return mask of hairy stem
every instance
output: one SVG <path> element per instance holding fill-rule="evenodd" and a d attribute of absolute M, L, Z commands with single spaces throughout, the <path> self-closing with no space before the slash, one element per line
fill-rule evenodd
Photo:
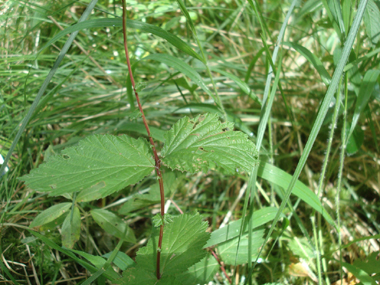
<path fill-rule="evenodd" d="M 143 122 L 147 132 L 150 143 L 152 145 L 152 149 L 154 154 L 155 164 L 155 170 L 158 177 L 159 183 L 161 203 L 161 216 L 164 217 L 164 207 L 165 203 L 164 196 L 164 186 L 163 181 L 162 174 L 160 169 L 161 165 L 153 139 L 151 136 L 150 130 L 143 110 L 140 101 L 138 93 L 135 87 L 135 83 L 133 75 L 129 57 L 127 41 L 126 18 L 127 18 L 126 13 L 126 1 L 122 0 L 123 6 L 123 32 L 124 46 L 126 57 L 129 74 L 133 89 L 139 109 L 142 115 Z M 161 279 L 160 270 L 160 258 L 162 245 L 163 235 L 163 231 L 164 223 L 160 227 L 160 231 L 158 244 L 157 255 L 157 263 L 156 273 L 157 279 Z"/>

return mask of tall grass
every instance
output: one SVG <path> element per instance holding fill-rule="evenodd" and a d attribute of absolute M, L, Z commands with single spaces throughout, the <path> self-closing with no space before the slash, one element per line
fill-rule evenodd
<path fill-rule="evenodd" d="M 211 231 L 223 224 L 244 217 L 250 228 L 254 211 L 269 205 L 278 207 L 278 215 L 268 229 L 259 259 L 242 266 L 226 266 L 225 270 L 235 284 L 263 284 L 267 283 L 294 284 L 348 282 L 351 273 L 367 284 L 359 275 L 371 278 L 371 273 L 364 270 L 360 260 L 376 261 L 371 254 L 379 250 L 379 148 L 379 50 L 376 2 L 334 1 L 281 2 L 231 1 L 134 1 L 127 3 L 131 19 L 159 26 L 191 45 L 201 60 L 195 59 L 156 35 L 130 28 L 128 35 L 131 62 L 145 114 L 155 140 L 160 142 L 165 131 L 184 115 L 192 116 L 206 112 L 217 113 L 254 139 L 262 159 L 293 176 L 286 190 L 266 179 L 260 179 L 259 168 L 253 169 L 250 176 L 238 173 L 230 179 L 214 171 L 186 177 L 170 200 L 185 212 L 199 211 L 209 222 Z M 82 138 L 91 134 L 128 134 L 135 137 L 147 134 L 135 106 L 127 76 L 121 26 L 82 29 L 47 45 L 61 30 L 86 19 L 121 19 L 121 4 L 113 1 L 59 2 L 36 1 L 24 2 L 8 0 L 0 8 L 1 35 L 0 152 L 9 169 L 0 179 L 1 213 L 0 271 L 2 278 L 17 284 L 52 284 L 56 281 L 78 284 L 87 279 L 106 284 L 101 272 L 91 276 L 78 257 L 62 253 L 42 239 L 33 236 L 25 229 L 39 212 L 60 202 L 60 198 L 54 198 L 27 188 L 17 178 L 37 167 L 48 156 L 76 143 Z M 83 213 L 81 238 L 74 249 L 99 256 L 112 252 L 116 248 L 132 257 L 150 234 L 150 219 L 158 209 L 155 205 L 136 211 L 124 218 L 135 231 L 138 241 L 136 245 L 120 242 L 97 226 L 87 213 L 89 209 L 106 207 L 114 212 L 135 193 L 146 191 L 154 182 L 151 176 L 141 183 L 100 200 L 82 205 Z M 180 58 L 199 73 L 211 94 L 198 87 L 192 79 L 172 67 L 156 61 L 140 59 L 158 53 Z M 329 223 L 306 203 L 291 193 L 297 180 L 302 181 L 319 197 L 325 211 L 334 218 L 335 223 Z M 60 228 L 54 223 L 40 227 L 42 235 L 60 246 Z M 213 278 L 213 284 L 229 284 L 221 270 Z"/>

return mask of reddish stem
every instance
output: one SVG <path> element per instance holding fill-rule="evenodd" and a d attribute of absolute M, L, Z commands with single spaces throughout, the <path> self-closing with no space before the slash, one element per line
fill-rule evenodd
<path fill-rule="evenodd" d="M 160 169 L 161 165 L 153 139 L 151 136 L 150 130 L 143 110 L 140 101 L 138 93 L 135 88 L 135 83 L 133 75 L 129 57 L 127 41 L 126 18 L 126 1 L 122 0 L 123 6 L 123 32 L 124 46 L 126 57 L 129 74 L 133 89 L 139 109 L 142 115 L 143 122 L 147 132 L 150 143 L 152 145 L 152 149 L 154 154 L 155 164 L 155 170 L 157 175 L 159 179 L 159 183 L 161 203 L 161 215 L 163 220 L 164 214 L 164 211 L 165 200 L 164 195 L 164 187 L 162 174 Z M 162 224 L 160 227 L 160 231 L 158 244 L 157 255 L 157 263 L 156 273 L 157 279 L 161 279 L 160 268 L 160 258 L 162 245 L 163 235 L 163 229 L 164 225 Z"/>
<path fill-rule="evenodd" d="M 228 275 L 225 269 L 223 264 L 222 263 L 219 259 L 215 252 L 212 250 L 211 249 L 211 253 L 217 261 L 221 267 L 222 270 L 225 276 L 229 282 L 231 285 L 232 283 L 232 281 Z"/>

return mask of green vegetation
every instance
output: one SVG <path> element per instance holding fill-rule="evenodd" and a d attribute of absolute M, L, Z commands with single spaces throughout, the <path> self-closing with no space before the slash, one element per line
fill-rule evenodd
<path fill-rule="evenodd" d="M 375 285 L 380 279 L 379 243 L 380 233 L 379 173 L 380 45 L 380 0 L 283 2 L 227 1 L 127 1 L 127 40 L 131 65 L 127 64 L 123 40 L 122 3 L 104 0 L 23 2 L 8 0 L 0 8 L 1 38 L 0 153 L 6 162 L 1 168 L 0 189 L 1 202 L 0 223 L 0 281 L 13 284 L 208 284 L 347 284 L 352 281 Z M 140 112 L 133 88 L 138 92 L 144 116 Z M 150 144 L 144 117 L 156 146 Z M 128 68 L 133 72 L 134 80 L 130 78 Z"/>

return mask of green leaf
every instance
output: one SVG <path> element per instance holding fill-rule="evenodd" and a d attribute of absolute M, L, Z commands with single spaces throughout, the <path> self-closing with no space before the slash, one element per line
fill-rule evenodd
<path fill-rule="evenodd" d="M 246 94 L 249 95 L 251 91 L 251 90 L 247 84 L 242 80 L 236 76 L 223 70 L 216 68 L 211 68 L 212 71 L 219 73 L 227 77 L 236 83 L 241 90 Z"/>
<path fill-rule="evenodd" d="M 136 140 L 124 135 L 119 137 L 108 135 L 94 135 L 86 138 L 77 145 L 66 149 L 60 154 L 49 158 L 49 162 L 41 164 L 39 168 L 32 170 L 30 174 L 19 178 L 24 181 L 31 188 L 37 191 L 46 192 L 51 191 L 50 196 L 56 196 L 74 192 L 81 191 L 77 196 L 76 201 L 89 201 L 105 197 L 130 185 L 138 182 L 143 178 L 154 170 L 154 161 L 149 147 L 145 140 L 141 139 Z"/>
<path fill-rule="evenodd" d="M 282 44 L 290 47 L 294 49 L 306 58 L 311 65 L 313 65 L 321 77 L 323 82 L 328 86 L 331 82 L 331 77 L 323 65 L 320 59 L 315 55 L 308 49 L 298 44 L 291 42 L 285 42 Z"/>
<path fill-rule="evenodd" d="M 365 11 L 364 14 L 363 20 L 365 25 L 367 35 L 372 43 L 372 44 L 376 45 L 379 42 L 380 38 L 380 12 L 379 8 L 373 0 L 368 0 L 367 6 Z"/>
<path fill-rule="evenodd" d="M 301 181 L 297 180 L 293 189 L 292 194 L 293 194 L 301 199 L 305 202 L 311 207 L 320 213 L 331 225 L 335 227 L 335 222 L 326 210 L 322 205 L 317 195 L 313 192 L 304 184 Z M 292 176 L 281 169 L 264 161 L 261 161 L 259 167 L 258 172 L 258 176 L 266 180 L 279 186 L 284 189 L 287 189 L 292 179 Z M 283 197 L 283 193 L 278 193 L 282 195 Z"/>
<path fill-rule="evenodd" d="M 224 227 L 214 231 L 211 234 L 211 236 L 204 248 L 210 247 L 224 242 L 232 239 L 239 236 L 242 219 L 231 222 Z M 253 229 L 263 225 L 268 222 L 274 219 L 278 209 L 274 207 L 267 207 L 254 212 L 252 217 L 253 223 Z M 247 228 L 246 230 L 242 233 L 247 233 Z"/>
<path fill-rule="evenodd" d="M 33 221 L 30 225 L 30 227 L 35 227 L 51 222 L 62 215 L 66 212 L 71 208 L 72 204 L 71 202 L 67 202 L 65 203 L 61 203 L 53 206 L 45 210 L 38 215 Z"/>
<path fill-rule="evenodd" d="M 165 144 L 162 153 L 162 160 L 165 165 L 173 169 L 177 169 L 181 171 L 187 171 L 193 173 L 210 169 L 220 168 L 230 175 L 242 171 L 249 172 L 252 167 L 258 163 L 258 155 L 254 143 L 248 139 L 247 135 L 238 131 L 232 131 L 233 124 L 229 122 L 223 123 L 220 122 L 217 114 L 204 114 L 192 119 L 185 117 L 179 120 L 165 136 Z"/>
<path fill-rule="evenodd" d="M 83 257 L 93 264 L 97 269 L 100 269 L 105 265 L 106 261 L 105 259 L 99 256 L 95 256 L 82 251 L 81 251 L 70 249 L 73 252 Z M 109 267 L 104 273 L 106 275 L 111 277 L 112 279 L 110 280 L 115 280 L 120 278 L 120 276 L 111 268 L 113 267 Z"/>
<path fill-rule="evenodd" d="M 180 110 L 185 109 L 188 113 L 189 108 L 193 113 L 196 110 L 201 110 L 199 111 L 205 112 L 219 114 L 219 116 L 223 116 L 223 113 L 217 106 L 209 104 L 201 103 L 190 103 L 183 106 L 184 107 L 180 107 L 174 112 L 178 112 Z M 238 128 L 245 133 L 250 136 L 254 136 L 250 128 L 236 115 L 227 111 L 226 110 L 228 122 L 229 121 L 234 123 L 235 128 Z"/>
<path fill-rule="evenodd" d="M 364 133 L 362 129 L 358 126 L 357 126 L 352 133 L 349 138 L 347 142 L 346 149 L 346 151 L 348 155 L 352 155 L 356 153 L 360 148 L 362 145 L 364 141 Z M 348 129 L 347 128 L 346 133 L 348 133 Z"/>
<path fill-rule="evenodd" d="M 176 276 L 176 279 L 183 285 L 206 284 L 212 280 L 219 268 L 219 264 L 215 258 L 211 254 L 207 254 L 207 257 L 204 258 L 199 262 L 192 266 L 186 271 L 181 274 Z"/>
<path fill-rule="evenodd" d="M 220 257 L 225 264 L 234 265 L 238 265 L 247 263 L 248 257 L 248 234 L 245 234 L 240 238 L 239 251 L 236 256 L 237 246 L 238 248 L 239 236 L 233 239 L 220 244 L 217 248 Z M 251 257 L 252 263 L 256 259 L 259 252 L 260 247 L 264 240 L 263 237 L 264 233 L 264 229 L 257 229 L 252 232 L 252 238 L 251 249 L 253 253 Z"/>
<path fill-rule="evenodd" d="M 349 264 L 344 262 L 342 262 L 342 266 L 344 267 L 350 272 L 358 279 L 360 280 L 361 284 L 366 285 L 376 285 L 377 283 L 365 270 L 361 268 L 354 265 Z"/>
<path fill-rule="evenodd" d="M 203 62 L 203 58 L 197 53 L 193 50 L 191 46 L 186 43 L 176 36 L 156 26 L 138 21 L 127 19 L 127 28 L 138 29 L 140 32 L 151 33 L 159 37 L 164 39 L 180 50 L 195 58 L 196 58 Z M 102 18 L 85 21 L 74 25 L 67 28 L 59 33 L 50 40 L 40 49 L 39 53 L 46 48 L 51 45 L 58 40 L 68 34 L 73 32 L 85 29 L 95 28 L 112 27 L 122 27 L 122 19 L 100 19 Z"/>
<path fill-rule="evenodd" d="M 367 71 L 361 83 L 358 97 L 356 101 L 354 114 L 351 126 L 349 136 L 348 134 L 347 139 L 349 139 L 358 122 L 360 115 L 364 109 L 367 105 L 370 98 L 373 92 L 375 85 L 380 74 L 380 70 L 371 70 Z"/>
<path fill-rule="evenodd" d="M 121 251 L 119 251 L 116 256 L 113 262 L 114 264 L 122 270 L 126 270 L 126 269 L 135 265 L 135 263 L 133 259 L 123 252 Z M 111 256 L 112 252 L 110 252 L 104 255 L 101 257 L 108 258 Z"/>
<path fill-rule="evenodd" d="M 201 88 L 210 96 L 217 102 L 213 94 L 203 81 L 203 80 L 197 71 L 196 71 L 190 66 L 188 64 L 177 58 L 167 54 L 153 54 L 143 58 L 143 60 L 147 60 L 148 59 L 158 61 L 165 64 L 169 67 L 171 67 L 187 76 L 192 80 L 194 85 L 195 84 L 197 85 Z"/>
<path fill-rule="evenodd" d="M 67 248 L 73 248 L 74 244 L 78 241 L 80 237 L 81 223 L 80 212 L 78 208 L 74 206 L 73 212 L 68 214 L 62 225 L 62 233 L 61 231 L 62 239 L 62 245 Z"/>
<path fill-rule="evenodd" d="M 367 260 L 359 260 L 359 259 L 354 261 L 353 265 L 359 268 L 360 268 L 370 275 L 379 274 L 380 274 L 380 260 L 378 260 L 378 256 L 379 252 L 373 252 L 365 259 Z M 378 278 L 380 277 L 379 275 Z"/>
<path fill-rule="evenodd" d="M 119 214 L 126 215 L 131 212 L 135 210 L 143 208 L 155 204 L 160 203 L 160 193 L 159 184 L 158 182 L 151 187 L 148 194 L 136 194 L 122 206 L 119 210 Z M 177 177 L 172 171 L 163 173 L 164 191 L 165 197 L 170 196 L 177 188 L 179 184 L 182 180 L 183 176 L 181 175 Z"/>
<path fill-rule="evenodd" d="M 163 240 L 161 253 L 160 268 L 162 277 L 175 276 L 185 271 L 190 267 L 204 258 L 207 252 L 202 249 L 206 243 L 210 234 L 205 232 L 207 228 L 207 223 L 202 221 L 201 215 L 191 215 L 185 214 L 174 218 L 172 222 L 164 227 Z M 157 281 L 156 276 L 156 257 L 158 245 L 159 229 L 155 228 L 151 238 L 146 247 L 141 248 L 137 253 L 136 260 L 137 266 L 125 271 L 122 279 L 119 284 L 156 284 L 152 281 Z"/>
<path fill-rule="evenodd" d="M 94 209 L 96 210 L 91 210 L 91 214 L 97 224 L 102 228 L 108 233 L 118 238 L 123 239 L 127 242 L 135 243 L 136 239 L 133 230 L 120 218 L 116 215 L 109 211 L 101 209 Z"/>

